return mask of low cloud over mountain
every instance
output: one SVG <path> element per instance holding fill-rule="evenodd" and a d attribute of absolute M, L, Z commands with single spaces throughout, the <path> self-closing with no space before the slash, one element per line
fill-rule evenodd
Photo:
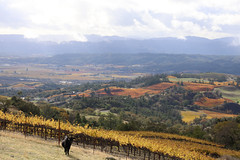
<path fill-rule="evenodd" d="M 239 40 L 231 37 L 226 38 L 214 39 L 213 40 L 204 38 L 196 37 L 186 37 L 181 39 L 168 37 L 166 38 L 139 39 L 126 38 L 115 36 L 107 36 L 87 35 L 85 36 L 87 40 L 83 42 L 79 41 L 68 41 L 59 43 L 48 41 L 39 41 L 35 39 L 28 39 L 21 35 L 0 35 L 0 55 L 3 56 L 13 55 L 16 56 L 25 56 L 42 55 L 46 56 L 67 53 L 115 53 L 113 54 L 122 53 L 154 53 L 193 54 L 216 55 L 240 55 L 240 49 Z"/>

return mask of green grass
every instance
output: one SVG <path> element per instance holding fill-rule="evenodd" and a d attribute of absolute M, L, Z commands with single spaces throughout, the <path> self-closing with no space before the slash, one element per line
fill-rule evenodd
<path fill-rule="evenodd" d="M 240 101 L 240 89 L 235 87 L 230 86 L 232 87 L 225 86 L 227 87 L 222 87 L 216 88 L 213 90 L 217 91 L 217 90 L 221 92 L 223 97 L 226 98 L 230 99 L 236 102 L 239 101 Z"/>
<path fill-rule="evenodd" d="M 97 109 L 96 108 L 95 113 L 101 113 L 102 115 L 106 115 L 111 111 L 109 110 L 103 110 Z"/>
<path fill-rule="evenodd" d="M 0 100 L 4 100 L 11 99 L 11 97 L 0 95 Z"/>
<path fill-rule="evenodd" d="M 99 118 L 99 116 L 89 115 L 87 115 L 85 116 L 87 120 L 91 120 L 89 119 L 96 120 L 96 122 Z"/>
<path fill-rule="evenodd" d="M 180 81 L 185 82 L 192 82 L 197 81 L 197 83 L 200 79 L 201 81 L 204 79 L 193 78 L 169 78 L 170 81 L 178 82 L 182 82 Z M 205 80 L 204 81 L 204 83 L 209 83 L 209 81 Z"/>

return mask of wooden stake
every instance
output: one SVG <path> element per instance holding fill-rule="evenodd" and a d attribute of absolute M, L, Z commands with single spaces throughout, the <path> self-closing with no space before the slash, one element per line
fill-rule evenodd
<path fill-rule="evenodd" d="M 60 125 L 60 120 L 58 120 L 58 143 L 60 147 L 60 136 L 61 132 Z"/>

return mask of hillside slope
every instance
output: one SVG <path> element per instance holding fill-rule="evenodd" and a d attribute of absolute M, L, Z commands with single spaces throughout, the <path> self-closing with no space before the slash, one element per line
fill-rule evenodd
<path fill-rule="evenodd" d="M 70 151 L 70 155 L 68 156 L 65 155 L 62 147 L 58 146 L 57 142 L 55 141 L 46 141 L 40 138 L 30 136 L 24 137 L 24 135 L 17 133 L 10 132 L 4 131 L 0 131 L 0 158 L 1 160 L 22 159 L 31 159 L 46 160 L 50 159 L 52 160 L 56 159 L 67 160 L 73 159 L 90 160 L 102 160 L 107 158 L 105 157 L 112 157 L 114 156 L 99 151 L 97 150 L 94 151 L 94 155 L 92 149 L 84 149 L 80 147 L 74 146 L 71 147 Z M 113 157 L 117 160 L 119 158 Z"/>

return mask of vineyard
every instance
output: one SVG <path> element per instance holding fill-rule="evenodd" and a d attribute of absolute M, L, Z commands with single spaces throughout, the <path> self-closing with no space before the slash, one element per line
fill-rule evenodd
<path fill-rule="evenodd" d="M 240 152 L 226 149 L 220 145 L 205 141 L 181 136 L 163 133 L 147 132 L 124 132 L 108 130 L 98 129 L 93 129 L 87 126 L 84 127 L 70 124 L 69 122 L 55 121 L 52 119 L 48 120 L 41 117 L 35 116 L 27 117 L 23 114 L 20 113 L 16 115 L 11 114 L 0 111 L 0 129 L 5 130 L 22 132 L 25 135 L 36 135 L 46 139 L 57 139 L 60 141 L 66 134 L 70 135 L 74 137 L 74 141 L 78 144 L 82 144 L 83 148 L 87 145 L 91 145 L 94 149 L 99 148 L 103 151 L 107 151 L 112 152 L 121 151 L 127 156 L 131 156 L 140 159 L 202 159 L 206 160 L 209 159 L 215 159 L 220 157 L 224 155 L 228 155 L 236 157 L 240 157 Z"/>
<path fill-rule="evenodd" d="M 237 115 L 231 114 L 221 113 L 207 110 L 203 110 L 193 111 L 188 110 L 186 111 L 181 111 L 181 114 L 183 118 L 183 121 L 188 123 L 192 122 L 195 118 L 199 118 L 204 115 L 208 116 L 206 117 L 207 119 L 216 118 L 231 117 L 237 117 Z"/>
<path fill-rule="evenodd" d="M 216 86 L 209 84 L 197 83 L 187 82 L 182 83 L 184 84 L 183 88 L 187 90 L 200 91 L 210 91 L 214 89 L 215 87 Z"/>
<path fill-rule="evenodd" d="M 112 95 L 124 96 L 128 96 L 129 95 L 133 98 L 138 98 L 146 94 L 146 93 L 149 94 L 157 94 L 161 92 L 161 90 L 154 90 L 146 88 L 123 88 L 115 87 L 111 87 L 109 88 Z M 96 93 L 100 95 L 104 95 L 108 94 L 103 90 L 105 89 L 101 89 L 96 92 Z"/>
<path fill-rule="evenodd" d="M 213 99 L 206 97 L 204 97 L 194 103 L 196 105 L 205 107 L 209 107 L 209 108 L 218 106 L 228 102 L 228 103 L 233 102 L 232 100 L 225 98 Z"/>

